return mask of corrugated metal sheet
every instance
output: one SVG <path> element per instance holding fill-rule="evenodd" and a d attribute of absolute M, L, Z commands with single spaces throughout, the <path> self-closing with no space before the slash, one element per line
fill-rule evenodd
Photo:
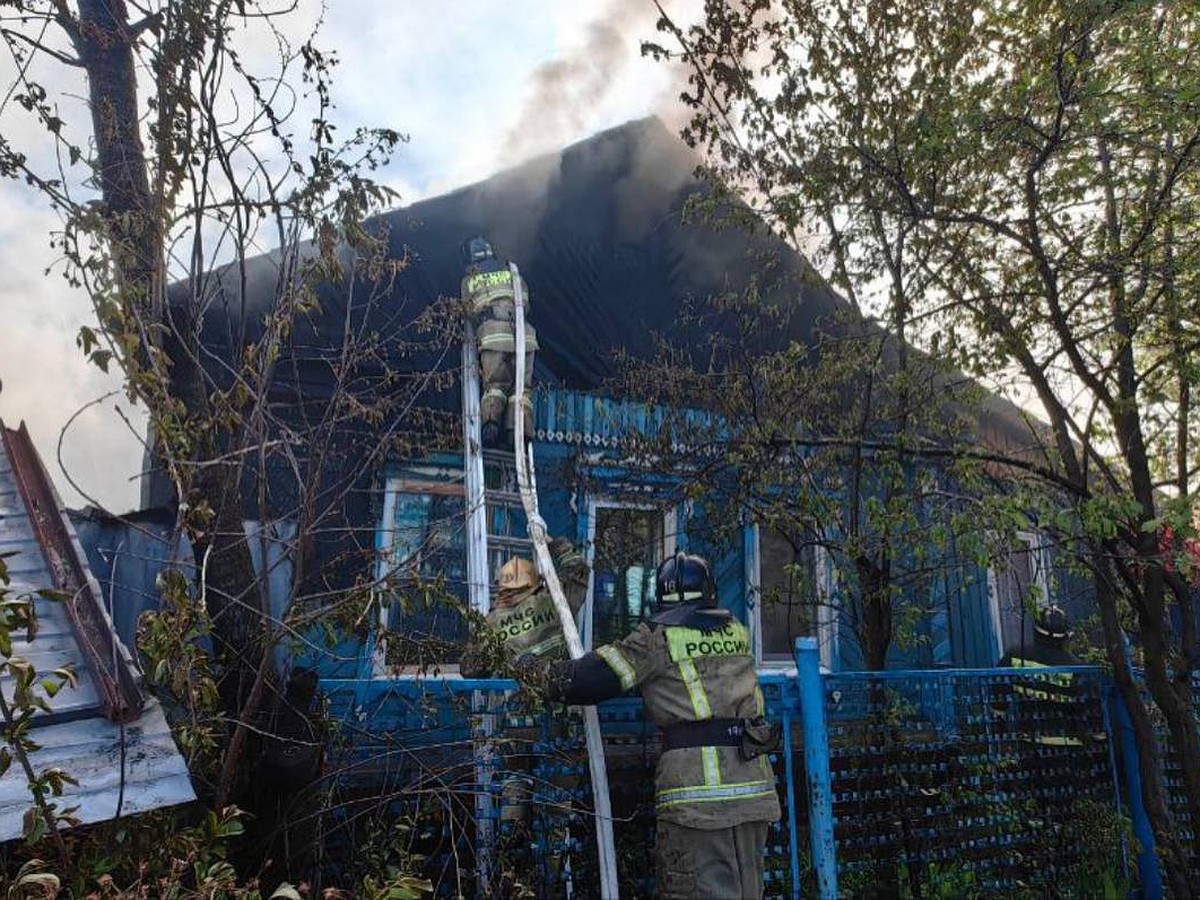
<path fill-rule="evenodd" d="M 61 603 L 39 598 L 34 602 L 40 629 L 34 642 L 14 641 L 13 654 L 30 660 L 39 672 L 69 664 L 80 676 L 78 688 L 65 688 L 53 701 L 55 715 L 67 716 L 99 710 L 98 697 L 87 670 L 70 622 Z M 53 579 L 44 559 L 15 481 L 11 464 L 6 453 L 0 452 L 0 552 L 15 553 L 6 560 L 11 581 L 10 589 L 17 594 L 28 593 L 53 586 Z M 0 675 L 0 685 L 6 698 L 12 697 L 11 677 Z"/>
<path fill-rule="evenodd" d="M 122 816 L 188 802 L 196 799 L 185 764 L 178 751 L 160 706 L 152 700 L 136 721 L 121 727 L 96 716 L 37 728 L 34 737 L 43 746 L 31 758 L 35 769 L 57 767 L 77 778 L 79 786 L 69 786 L 58 801 L 60 808 L 79 806 L 74 814 L 85 823 L 95 823 Z M 23 775 L 14 764 L 0 781 L 0 841 L 20 837 L 24 813 L 31 805 L 31 798 Z"/>
<path fill-rule="evenodd" d="M 39 715 L 33 737 L 41 746 L 30 758 L 35 771 L 57 766 L 79 780 L 79 787 L 71 787 L 59 803 L 62 807 L 79 805 L 76 815 L 86 824 L 114 817 L 195 800 L 185 762 L 175 746 L 160 706 L 151 699 L 139 717 L 121 727 L 103 717 L 98 694 L 73 628 L 60 602 L 38 598 L 35 602 L 40 627 L 34 639 L 14 641 L 13 653 L 29 660 L 40 671 L 70 664 L 78 676 L 78 686 L 65 688 L 52 700 L 52 714 Z M 6 559 L 14 593 L 34 592 L 54 583 L 17 484 L 8 454 L 0 450 L 0 552 L 16 554 Z M 32 802 L 23 771 L 14 764 L 0 780 L 0 842 L 21 836 L 23 815 Z M 0 687 L 7 698 L 12 696 L 11 678 L 0 678 Z M 79 548 L 76 536 L 69 530 L 70 539 L 77 554 Z"/>

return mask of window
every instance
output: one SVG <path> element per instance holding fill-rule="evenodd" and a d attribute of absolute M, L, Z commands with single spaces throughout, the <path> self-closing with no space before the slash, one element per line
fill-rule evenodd
<path fill-rule="evenodd" d="M 674 549 L 675 537 L 673 528 L 668 527 L 671 517 L 654 508 L 601 503 L 592 505 L 590 524 L 592 533 L 590 551 L 593 575 L 590 602 L 590 646 L 598 646 L 625 636 L 654 612 L 655 575 L 657 566 Z"/>
<path fill-rule="evenodd" d="M 388 669 L 456 662 L 468 631 L 463 611 L 468 603 L 464 502 L 461 487 L 455 484 L 407 482 L 391 485 L 385 503 L 385 534 L 391 541 L 384 549 L 381 578 L 390 595 L 384 606 L 384 654 Z"/>
<path fill-rule="evenodd" d="M 434 665 L 456 664 L 469 631 L 464 611 L 470 606 L 464 477 L 460 468 L 416 465 L 406 469 L 404 475 L 390 478 L 386 484 L 377 578 L 389 595 L 382 608 L 382 662 L 386 670 L 414 673 Z M 500 567 L 513 555 L 530 556 L 528 534 L 511 459 L 485 457 L 484 466 L 489 589 L 494 589 Z"/>
<path fill-rule="evenodd" d="M 997 639 L 997 658 L 1005 653 L 1008 648 L 1025 645 L 1032 641 L 1032 611 L 1049 605 L 1046 550 L 1043 540 L 1037 533 L 1019 532 L 1015 546 L 989 570 L 989 595 L 994 632 Z"/>
<path fill-rule="evenodd" d="M 798 548 L 781 533 L 771 528 L 759 528 L 760 577 L 759 594 L 759 623 L 763 662 L 792 662 L 796 637 L 813 635 L 819 604 L 816 547 L 807 542 Z"/>
<path fill-rule="evenodd" d="M 489 454 L 485 454 L 484 477 L 486 513 L 488 540 L 488 570 L 493 594 L 496 586 L 500 567 L 514 555 L 532 559 L 533 554 L 528 532 L 525 512 L 520 497 L 515 464 L 510 458 L 491 459 Z"/>

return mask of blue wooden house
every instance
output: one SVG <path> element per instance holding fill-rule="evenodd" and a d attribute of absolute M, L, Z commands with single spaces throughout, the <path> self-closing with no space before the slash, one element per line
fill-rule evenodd
<path fill-rule="evenodd" d="M 382 336 L 378 367 L 426 383 L 411 399 L 428 414 L 417 427 L 402 417 L 381 429 L 349 433 L 323 477 L 350 482 L 336 535 L 322 538 L 310 564 L 333 589 L 372 572 L 381 579 L 397 562 L 465 597 L 462 455 L 456 448 L 459 349 L 429 339 L 418 323 L 433 303 L 457 296 L 463 241 L 485 233 L 502 256 L 517 261 L 530 289 L 540 347 L 535 366 L 535 454 L 543 513 L 553 533 L 572 537 L 584 547 L 594 573 L 579 628 L 589 645 L 621 635 L 650 610 L 653 567 L 676 548 L 698 549 L 713 557 L 723 604 L 747 619 L 762 668 L 789 668 L 794 638 L 806 633 L 818 638 L 823 665 L 832 671 L 861 667 L 852 626 L 840 606 L 838 572 L 819 547 L 800 556 L 752 521 L 722 546 L 706 546 L 695 507 L 672 496 L 673 474 L 630 457 L 628 437 L 654 431 L 663 413 L 611 393 L 624 357 L 649 358 L 660 335 L 695 351 L 695 365 L 703 366 L 706 331 L 684 312 L 714 296 L 755 283 L 782 316 L 760 336 L 762 352 L 811 342 L 818 324 L 846 311 L 846 304 L 794 249 L 765 230 L 697 221 L 686 206 L 706 190 L 694 175 L 696 159 L 658 120 L 629 123 L 475 185 L 382 216 L 393 257 L 409 263 L 383 287 L 356 279 L 322 288 L 320 308 L 300 321 L 270 389 L 280 420 L 302 435 L 302 422 L 328 398 L 342 331 L 372 329 Z M 1086 606 L 1086 598 L 1033 528 L 1007 564 L 992 571 L 950 558 L 920 601 L 929 610 L 919 627 L 923 640 L 893 653 L 895 667 L 991 666 L 1029 627 L 1026 599 L 1036 584 L 1041 598 Z M 389 654 L 402 671 L 420 663 L 386 635 L 432 637 L 451 645 L 465 637 L 465 621 L 449 607 L 414 610 L 383 600 L 370 638 L 313 661 L 327 678 L 385 678 Z M 257 338 L 280 276 L 277 257 L 251 259 L 245 271 L 214 277 L 203 325 L 204 343 L 214 358 L 234 359 L 240 343 Z M 268 521 L 271 541 L 254 541 L 256 556 L 271 555 L 272 605 L 282 611 L 291 579 L 287 548 L 293 537 L 297 486 L 267 473 L 266 506 L 246 506 L 248 529 Z M 493 570 L 525 537 L 523 515 L 513 490 L 511 464 L 494 457 L 488 464 Z M 992 397 L 980 411 L 979 438 L 997 449 L 1026 454 L 1040 442 L 1016 407 Z M 822 602 L 815 613 L 763 604 L 759 599 L 800 577 Z M 161 508 L 170 498 L 169 484 L 153 472 L 144 482 L 144 506 Z M 420 431 L 438 420 L 451 441 L 395 441 L 397 432 Z M 121 525 L 91 523 L 95 549 L 125 540 Z M 103 575 L 106 555 L 96 551 L 92 562 Z M 439 656 L 445 672 L 455 656 L 451 648 Z M 380 455 L 385 439 L 405 448 Z M 133 609 L 153 598 L 129 597 Z M 724 328 L 719 316 L 703 327 Z"/>
<path fill-rule="evenodd" d="M 408 263 L 389 281 L 328 284 L 288 337 L 268 396 L 282 442 L 295 447 L 334 396 L 343 335 L 371 335 L 373 352 L 352 373 L 373 398 L 395 399 L 396 418 L 345 428 L 311 477 L 337 498 L 331 526 L 314 535 L 298 534 L 299 487 L 283 459 L 269 456 L 247 476 L 245 529 L 271 612 L 282 617 L 297 583 L 310 595 L 336 598 L 354 588 L 371 590 L 367 614 L 331 640 L 301 633 L 278 650 L 278 665 L 315 667 L 336 733 L 324 782 L 330 805 L 349 827 L 370 811 L 415 810 L 407 837 L 450 895 L 463 871 L 479 871 L 470 844 L 492 817 L 501 779 L 481 775 L 480 752 L 494 734 L 518 734 L 549 809 L 587 808 L 587 788 L 559 786 L 563 770 L 581 771 L 578 744 L 509 706 L 512 683 L 462 680 L 455 665 L 468 629 L 467 521 L 460 397 L 461 342 L 440 340 L 426 313 L 459 292 L 462 242 L 479 233 L 519 266 L 529 286 L 540 347 L 535 369 L 533 450 L 542 511 L 551 533 L 575 539 L 591 563 L 588 596 L 577 624 L 588 647 L 625 634 L 653 609 L 654 566 L 678 548 L 705 553 L 714 565 L 721 603 L 748 622 L 769 713 L 785 724 L 785 749 L 774 759 L 786 815 L 768 845 L 767 895 L 800 895 L 808 866 L 827 866 L 819 880 L 829 897 L 829 866 L 867 872 L 882 853 L 912 853 L 950 867 L 966 852 L 989 865 L 988 886 L 1011 888 L 1027 873 L 1013 868 L 1016 846 L 1033 874 L 1057 848 L 1020 826 L 1014 803 L 1037 802 L 1043 811 L 1067 807 L 1061 790 L 1109 802 L 1116 796 L 1112 745 L 1092 737 L 1111 728 L 1098 673 L 1087 673 L 1087 690 L 1041 726 L 1083 736 L 1045 751 L 994 723 L 998 696 L 1014 708 L 1013 673 L 989 671 L 1009 645 L 1028 635 L 1030 598 L 1086 611 L 1087 594 L 1032 522 L 1004 561 L 982 566 L 950 548 L 938 575 L 898 602 L 919 608 L 919 641 L 894 649 L 888 667 L 915 672 L 863 673 L 852 608 L 831 557 L 818 546 L 801 552 L 752 517 L 715 541 L 700 506 L 678 492 L 680 473 L 635 440 L 707 412 L 653 408 L 615 390 L 625 358 L 650 359 L 660 335 L 693 352 L 690 363 L 703 372 L 707 334 L 687 312 L 714 296 L 743 289 L 752 279 L 781 316 L 757 338 L 762 353 L 811 342 L 818 325 L 847 308 L 795 250 L 765 230 L 694 220 L 685 209 L 707 189 L 693 176 L 697 160 L 655 119 L 625 125 L 477 184 L 382 216 L 392 256 Z M 155 605 L 154 576 L 164 563 L 170 487 L 148 466 L 142 513 L 120 520 L 94 514 L 77 515 L 77 530 L 126 642 L 138 609 Z M 646 894 L 651 816 L 646 812 L 655 737 L 634 697 L 601 708 L 622 864 L 623 896 Z M 261 335 L 282 275 L 278 257 L 264 256 L 211 278 L 202 335 L 220 385 L 224 362 Z M 484 452 L 490 575 L 510 553 L 525 553 L 526 526 L 509 453 Z M 993 397 L 979 411 L 978 438 L 995 450 L 1030 455 L 1041 443 L 1017 409 Z M 589 883 L 579 837 L 543 823 L 538 839 L 542 884 L 562 882 L 564 870 L 546 863 L 555 845 L 574 856 L 576 885 Z M 869 712 L 898 721 L 892 759 L 862 735 Z M 896 835 L 893 797 L 901 796 L 914 827 Z M 304 571 L 295 571 L 294 548 L 307 539 Z M 816 610 L 770 597 L 820 599 Z M 1069 780 L 1092 770 L 1103 775 L 1080 786 Z M 716 315 L 703 328 L 733 328 Z M 1037 766 L 1050 787 L 1026 776 Z"/>

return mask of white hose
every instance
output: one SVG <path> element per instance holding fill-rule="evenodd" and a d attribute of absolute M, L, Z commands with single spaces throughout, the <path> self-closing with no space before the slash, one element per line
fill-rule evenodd
<path fill-rule="evenodd" d="M 532 448 L 526 453 L 524 429 L 525 339 L 525 301 L 520 275 L 516 265 L 509 263 L 513 281 L 516 344 L 514 389 L 515 423 L 515 455 L 518 483 L 539 570 L 549 590 L 561 624 L 571 658 L 578 659 L 585 654 L 573 615 L 567 602 L 547 545 L 546 525 L 539 512 L 536 489 L 532 479 Z M 607 773 L 598 715 L 595 706 L 584 706 L 583 711 L 594 805 L 602 900 L 617 900 L 619 894 Z"/>

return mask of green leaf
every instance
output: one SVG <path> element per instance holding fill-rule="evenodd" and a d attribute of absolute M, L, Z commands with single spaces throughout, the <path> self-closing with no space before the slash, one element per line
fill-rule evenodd
<path fill-rule="evenodd" d="M 86 325 L 80 328 L 76 341 L 77 345 L 83 352 L 86 355 L 90 354 L 93 348 L 99 345 L 99 339 L 94 330 Z"/>

